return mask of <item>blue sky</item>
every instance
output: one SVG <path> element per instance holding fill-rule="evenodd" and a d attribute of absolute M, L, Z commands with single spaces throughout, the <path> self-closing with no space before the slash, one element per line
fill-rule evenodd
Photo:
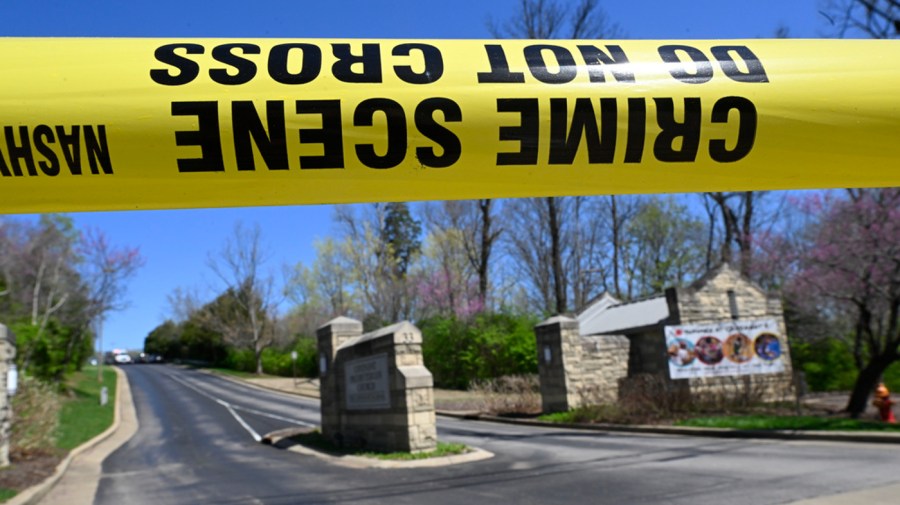
<path fill-rule="evenodd" d="M 513 12 L 518 0 L 464 0 L 429 2 L 422 0 L 237 1 L 198 2 L 189 0 L 115 1 L 82 0 L 78 1 L 5 0 L 0 5 L 0 35 L 16 37 L 215 37 L 372 38 L 488 38 L 487 18 L 502 22 Z M 269 267 L 279 276 L 282 264 L 310 263 L 314 257 L 313 242 L 333 232 L 330 205 L 258 208 L 115 212 L 72 214 L 78 226 L 99 228 L 117 245 L 138 246 L 147 263 L 129 285 L 129 309 L 109 315 L 104 330 L 104 347 L 142 348 L 144 336 L 171 313 L 166 297 L 177 287 L 194 288 L 210 295 L 217 286 L 205 263 L 210 253 L 219 250 L 238 220 L 246 225 L 259 224 L 270 253 Z M 779 26 L 786 26 L 793 38 L 818 38 L 829 34 L 817 0 L 762 0 L 739 2 L 724 0 L 631 0 L 603 3 L 607 13 L 628 38 L 647 39 L 754 38 L 771 36 Z"/>

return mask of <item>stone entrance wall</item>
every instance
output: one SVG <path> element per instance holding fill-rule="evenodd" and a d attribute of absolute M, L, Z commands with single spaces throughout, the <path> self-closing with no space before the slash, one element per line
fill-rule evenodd
<path fill-rule="evenodd" d="M 794 392 L 790 353 L 780 297 L 765 292 L 724 263 L 689 287 L 668 289 L 664 295 L 669 314 L 655 323 L 642 322 L 634 327 L 620 329 L 621 335 L 602 335 L 580 336 L 578 320 L 559 316 L 549 319 L 535 327 L 544 412 L 566 411 L 587 404 L 609 403 L 619 400 L 620 387 L 632 390 L 651 379 L 650 383 L 663 385 L 666 391 L 674 391 L 697 398 L 708 396 L 714 399 L 741 398 L 751 402 L 758 401 L 771 402 L 793 400 Z M 775 320 L 778 325 L 785 371 L 781 373 L 674 380 L 670 378 L 664 327 L 670 325 L 689 325 L 728 322 L 734 320 Z M 606 310 L 615 311 L 617 306 L 612 305 Z M 622 321 L 620 312 L 617 321 Z"/>
<path fill-rule="evenodd" d="M 568 317 L 556 316 L 541 323 L 535 327 L 538 354 L 539 372 L 542 400 L 542 408 L 545 413 L 565 411 L 584 405 L 617 401 L 619 382 L 628 375 L 629 340 L 622 336 L 605 336 L 579 337 L 579 322 Z"/>
<path fill-rule="evenodd" d="M 322 435 L 340 447 L 372 449 L 378 451 L 424 452 L 435 449 L 437 444 L 432 375 L 424 366 L 421 347 L 422 341 L 421 331 L 409 322 L 403 322 L 362 335 L 362 323 L 346 318 L 336 318 L 317 330 L 320 363 L 322 426 Z"/>
<path fill-rule="evenodd" d="M 768 293 L 742 277 L 740 273 L 727 265 L 722 265 L 692 286 L 684 288 L 674 288 L 666 295 L 669 301 L 672 324 L 684 325 L 705 324 L 734 320 L 773 320 L 777 322 L 785 371 L 781 373 L 709 378 L 686 379 L 692 395 L 743 395 L 748 398 L 770 402 L 793 400 L 795 396 L 790 348 L 786 338 L 787 333 L 783 315 L 783 308 L 780 296 Z"/>

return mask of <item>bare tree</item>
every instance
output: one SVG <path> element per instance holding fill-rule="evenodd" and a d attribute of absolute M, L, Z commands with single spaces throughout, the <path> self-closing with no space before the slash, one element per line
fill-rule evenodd
<path fill-rule="evenodd" d="M 546 200 L 542 199 L 518 199 L 508 201 L 504 206 L 505 220 L 512 231 L 505 237 L 509 256 L 512 258 L 521 283 L 525 285 L 530 304 L 539 311 L 546 313 L 553 313 L 557 305 L 553 283 L 552 262 L 552 251 L 550 246 L 549 229 L 543 224 L 548 222 Z"/>
<path fill-rule="evenodd" d="M 109 311 L 123 307 L 126 282 L 143 263 L 136 249 L 114 247 L 101 232 L 94 230 L 78 231 L 70 218 L 62 215 L 44 215 L 37 221 L 6 219 L 0 221 L 0 301 L 0 311 L 5 323 L 13 325 L 19 333 L 19 358 L 23 369 L 49 380 L 62 381 L 66 372 L 78 367 L 91 352 L 92 338 L 100 333 L 94 329 Z"/>
<path fill-rule="evenodd" d="M 746 275 L 751 271 L 753 231 L 755 220 L 754 212 L 756 203 L 766 192 L 716 192 L 706 193 L 706 197 L 710 199 L 717 206 L 721 219 L 723 236 L 719 256 L 720 262 L 735 263 L 732 252 L 736 245 L 739 252 L 739 263 L 741 272 Z"/>
<path fill-rule="evenodd" d="M 544 236 L 549 244 L 549 250 L 538 254 L 535 250 L 526 255 L 523 247 L 528 246 L 518 237 L 513 237 L 513 250 L 518 251 L 520 257 L 534 260 L 546 254 L 550 269 L 548 277 L 536 264 L 526 268 L 533 270 L 533 281 L 539 292 L 546 293 L 548 287 L 553 297 L 552 304 L 545 304 L 544 309 L 556 313 L 564 313 L 570 309 L 569 290 L 573 286 L 577 306 L 587 299 L 584 283 L 586 273 L 579 268 L 583 263 L 564 260 L 566 247 L 575 247 L 577 255 L 581 253 L 582 237 L 577 223 L 568 226 L 572 245 L 564 244 L 568 220 L 578 219 L 565 213 L 564 209 L 579 210 L 582 205 L 581 201 L 568 198 L 548 197 L 532 201 L 532 210 L 542 209 L 534 214 L 542 219 L 530 225 L 545 228 Z M 609 21 L 598 0 L 581 0 L 573 7 L 557 0 L 521 0 L 517 12 L 507 22 L 500 25 L 490 22 L 489 27 L 496 37 L 511 37 L 535 39 L 567 38 L 574 39 L 612 38 L 620 35 L 618 26 Z M 571 273 L 565 271 L 568 262 L 568 267 L 575 267 L 574 280 L 570 277 Z"/>
<path fill-rule="evenodd" d="M 823 3 L 821 12 L 834 27 L 836 36 L 842 38 L 847 36 L 862 35 L 866 37 L 881 39 L 900 38 L 900 0 L 828 0 Z"/>
<path fill-rule="evenodd" d="M 353 290 L 354 263 L 352 250 L 353 245 L 349 239 L 339 241 L 331 238 L 314 243 L 316 258 L 310 266 L 299 263 L 286 273 L 285 294 L 295 305 L 285 317 L 282 326 L 288 328 L 287 333 L 300 334 L 308 336 L 314 335 L 316 330 L 324 321 L 341 315 L 362 318 L 363 314 L 357 295 Z"/>
<path fill-rule="evenodd" d="M 630 250 L 632 241 L 627 232 L 631 221 L 637 213 L 641 203 L 641 197 L 622 195 L 611 195 L 601 200 L 600 218 L 595 221 L 602 223 L 607 223 L 606 237 L 608 241 L 607 246 L 611 254 L 607 261 L 598 261 L 596 269 L 604 276 L 604 284 L 607 291 L 617 298 L 627 300 L 635 297 L 635 268 L 631 263 L 634 257 Z"/>
<path fill-rule="evenodd" d="M 470 255 L 471 243 L 475 231 L 470 227 L 476 207 L 474 201 L 447 201 L 425 204 L 422 209 L 423 219 L 427 233 L 421 261 L 416 273 L 416 293 L 419 300 L 417 311 L 421 317 L 435 314 L 465 318 L 482 311 L 484 307 L 478 288 L 476 279 L 477 275 Z"/>
<path fill-rule="evenodd" d="M 785 209 L 786 193 L 759 191 L 755 192 L 733 192 L 729 193 L 717 192 L 703 194 L 711 225 L 713 220 L 712 212 L 714 208 L 721 220 L 719 250 L 717 261 L 736 264 L 742 274 L 756 281 L 760 270 L 755 263 L 755 257 L 759 248 L 758 240 L 772 234 L 781 222 Z M 707 246 L 711 252 L 717 233 L 710 229 Z M 738 256 L 734 257 L 735 250 Z"/>
<path fill-rule="evenodd" d="M 96 329 L 96 336 L 99 340 L 98 352 L 102 352 L 102 328 L 106 315 L 110 312 L 124 309 L 127 305 L 125 298 L 127 282 L 144 263 L 138 248 L 115 247 L 101 231 L 94 229 L 89 229 L 81 235 L 78 247 L 79 256 L 82 258 L 80 272 L 87 291 L 87 305 L 84 310 L 88 318 L 88 326 L 92 323 Z M 70 338 L 66 345 L 64 362 L 72 360 L 78 347 L 91 332 L 85 327 L 75 338 Z M 102 355 L 98 360 L 98 381 L 102 381 Z"/>
<path fill-rule="evenodd" d="M 297 305 L 319 305 L 325 317 L 335 317 L 341 315 L 355 315 L 358 311 L 358 304 L 351 290 L 353 264 L 350 251 L 354 245 L 348 240 L 338 241 L 332 238 L 328 238 L 323 241 L 317 241 L 314 245 L 316 257 L 310 268 L 299 262 L 287 276 L 285 294 Z"/>
<path fill-rule="evenodd" d="M 414 286 L 407 274 L 409 266 L 417 260 L 417 253 L 411 249 L 401 257 L 396 254 L 387 234 L 388 204 L 381 203 L 364 206 L 362 212 L 356 212 L 352 206 L 336 206 L 335 219 L 341 229 L 345 238 L 352 245 L 348 249 L 349 262 L 352 266 L 352 281 L 364 302 L 366 314 L 363 322 L 369 328 L 413 317 L 415 307 Z"/>
<path fill-rule="evenodd" d="M 598 0 L 580 0 L 573 9 L 568 3 L 557 0 L 520 0 L 516 13 L 506 22 L 499 24 L 489 19 L 488 28 L 496 38 L 514 38 L 547 39 L 557 38 L 584 39 L 613 38 L 622 35 L 618 25 L 610 21 Z"/>
<path fill-rule="evenodd" d="M 223 303 L 208 304 L 204 321 L 222 334 L 226 341 L 236 346 L 252 349 L 256 360 L 256 374 L 262 374 L 262 351 L 273 343 L 275 332 L 275 313 L 277 305 L 273 277 L 262 272 L 268 258 L 263 248 L 260 227 L 256 225 L 248 230 L 239 223 L 234 228 L 233 236 L 227 240 L 218 254 L 209 256 L 207 265 L 227 290 L 216 300 Z"/>
<path fill-rule="evenodd" d="M 30 335 L 18 350 L 24 371 L 32 364 L 34 350 L 42 341 L 51 320 L 63 316 L 65 307 L 74 300 L 84 301 L 84 287 L 78 274 L 74 267 L 78 261 L 76 249 L 79 237 L 70 218 L 59 215 L 43 215 L 37 225 L 28 225 L 24 223 L 7 223 L 4 257 L 6 290 L 12 299 L 11 304 L 27 309 L 28 313 L 19 316 L 30 324 Z"/>

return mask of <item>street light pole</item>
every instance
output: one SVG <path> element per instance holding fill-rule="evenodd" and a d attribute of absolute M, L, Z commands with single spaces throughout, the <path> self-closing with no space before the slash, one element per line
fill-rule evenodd
<path fill-rule="evenodd" d="M 98 349 L 97 353 L 98 373 L 98 378 L 97 376 L 98 383 L 103 383 L 102 375 L 102 371 L 104 362 L 103 358 L 103 354 L 102 325 L 102 317 L 97 319 L 96 325 L 97 341 Z"/>

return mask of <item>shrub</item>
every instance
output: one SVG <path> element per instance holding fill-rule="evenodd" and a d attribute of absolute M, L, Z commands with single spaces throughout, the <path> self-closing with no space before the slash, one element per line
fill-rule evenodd
<path fill-rule="evenodd" d="M 295 344 L 294 347 L 298 354 L 297 367 L 297 375 L 300 377 L 318 377 L 319 371 L 317 344 L 316 340 L 312 338 L 300 337 Z"/>
<path fill-rule="evenodd" d="M 317 351 L 315 340 L 304 337 L 299 337 L 293 346 L 283 349 L 267 348 L 262 351 L 262 359 L 263 373 L 287 377 L 293 377 L 293 366 L 291 356 L 291 351 L 296 351 L 298 355 L 296 371 L 298 377 L 316 377 L 318 373 Z M 229 348 L 223 366 L 230 369 L 250 373 L 256 373 L 256 364 L 254 352 L 248 349 Z"/>
<path fill-rule="evenodd" d="M 844 391 L 852 389 L 856 381 L 857 373 L 852 353 L 846 344 L 837 339 L 831 338 L 825 338 L 815 341 L 793 341 L 790 346 L 795 367 L 803 371 L 808 386 L 811 391 Z"/>
<path fill-rule="evenodd" d="M 13 457 L 23 457 L 33 453 L 50 452 L 55 446 L 55 436 L 59 420 L 59 412 L 62 404 L 60 396 L 52 386 L 33 377 L 20 377 L 16 395 L 12 399 L 13 416 L 11 429 L 10 450 Z"/>
<path fill-rule="evenodd" d="M 77 329 L 63 325 L 54 319 L 50 319 L 46 326 L 42 329 L 38 326 L 26 322 L 13 324 L 11 328 L 17 339 L 18 354 L 16 360 L 19 368 L 30 375 L 44 380 L 61 381 L 64 375 L 73 371 L 92 354 L 92 338 L 76 334 Z"/>
<path fill-rule="evenodd" d="M 470 383 L 510 375 L 537 374 L 536 343 L 533 330 L 537 320 L 531 316 L 500 313 L 496 314 L 480 314 L 472 322 L 450 317 L 437 316 L 420 321 L 419 326 L 423 335 L 423 354 L 426 367 L 432 372 L 436 386 L 453 389 L 466 389 Z"/>
<path fill-rule="evenodd" d="M 256 364 L 254 352 L 250 350 L 246 349 L 229 348 L 225 359 L 223 365 L 227 368 L 238 371 L 250 373 L 256 373 Z"/>

